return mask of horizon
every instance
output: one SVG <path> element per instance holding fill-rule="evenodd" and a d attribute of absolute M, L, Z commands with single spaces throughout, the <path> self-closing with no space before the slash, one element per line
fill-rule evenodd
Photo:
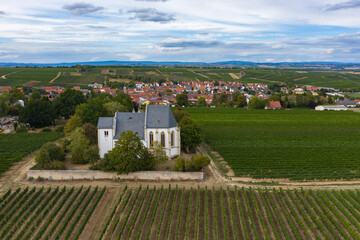
<path fill-rule="evenodd" d="M 79 62 L 129 61 L 172 62 L 203 62 L 207 63 L 237 61 L 260 63 L 300 63 L 313 62 L 360 63 L 360 19 L 358 15 L 360 0 L 341 0 L 288 2 L 284 0 L 271 1 L 259 0 L 251 2 L 241 2 L 233 0 L 218 1 L 160 0 L 135 0 L 117 3 L 107 0 L 100 3 L 92 0 L 76 1 L 78 0 L 22 2 L 15 0 L 0 6 L 0 63 L 32 63 L 49 64 Z"/>

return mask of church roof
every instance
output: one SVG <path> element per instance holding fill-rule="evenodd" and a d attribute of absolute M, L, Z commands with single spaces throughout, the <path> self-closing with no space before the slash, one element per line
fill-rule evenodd
<path fill-rule="evenodd" d="M 112 129 L 113 127 L 113 117 L 100 117 L 98 123 L 97 128 L 100 129 Z"/>
<path fill-rule="evenodd" d="M 144 131 L 145 113 L 136 113 L 122 112 L 118 112 L 115 114 L 116 120 L 116 127 L 115 132 L 114 139 L 119 139 L 120 137 L 120 133 L 123 133 L 128 131 L 129 130 L 133 131 L 133 132 L 139 136 L 141 140 L 144 140 Z"/>
<path fill-rule="evenodd" d="M 170 108 L 170 106 L 166 105 L 147 105 L 146 112 L 146 127 L 149 128 L 167 128 L 176 127 L 177 123 L 174 117 Z"/>

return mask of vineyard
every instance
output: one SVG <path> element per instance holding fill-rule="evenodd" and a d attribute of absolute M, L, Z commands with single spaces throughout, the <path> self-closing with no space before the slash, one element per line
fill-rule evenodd
<path fill-rule="evenodd" d="M 296 190 L 259 190 L 239 188 L 178 188 L 178 186 L 164 186 L 152 187 L 140 185 L 137 189 L 124 187 L 110 190 L 96 188 L 42 188 L 38 189 L 30 188 L 10 190 L 0 197 L 0 239 L 6 239 L 191 239 L 360 239 L 360 191 Z"/>
<path fill-rule="evenodd" d="M 236 176 L 250 176 L 256 178 L 289 178 L 293 180 L 332 179 L 349 179 L 360 178 L 360 130 L 359 126 L 360 120 L 360 114 L 348 111 L 344 112 L 321 112 L 310 110 L 293 110 L 289 111 L 279 110 L 253 110 L 224 108 L 220 109 L 200 108 L 186 108 L 193 119 L 200 122 L 204 129 L 205 141 L 225 159 L 234 171 Z"/>
<path fill-rule="evenodd" d="M 20 160 L 28 154 L 40 148 L 44 143 L 49 141 L 53 141 L 63 136 L 63 133 L 55 132 L 43 132 L 39 133 L 27 133 L 5 134 L 0 134 L 0 175 L 11 167 L 13 163 Z"/>

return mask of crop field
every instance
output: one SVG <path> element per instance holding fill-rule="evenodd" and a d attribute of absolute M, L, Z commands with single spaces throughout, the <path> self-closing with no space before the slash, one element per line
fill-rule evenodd
<path fill-rule="evenodd" d="M 44 143 L 49 141 L 53 141 L 63 136 L 63 133 L 55 132 L 43 132 L 39 133 L 26 133 L 4 134 L 0 134 L 0 175 L 11 167 L 13 163 L 20 160 L 28 154 L 40 148 Z"/>
<path fill-rule="evenodd" d="M 256 178 L 288 178 L 293 180 L 332 179 L 347 179 L 360 178 L 360 130 L 359 126 L 360 120 L 360 114 L 348 111 L 342 112 L 326 111 L 322 112 L 311 110 L 252 110 L 228 108 L 186 108 L 192 118 L 200 122 L 203 127 L 205 141 L 225 159 L 233 170 L 236 176 L 248 176 Z"/>
<path fill-rule="evenodd" d="M 330 71 L 308 70 L 303 71 L 278 69 L 248 69 L 204 68 L 192 68 L 170 67 L 166 68 L 160 67 L 118 67 L 114 68 L 100 67 L 91 68 L 85 73 L 77 73 L 74 68 L 0 68 L 0 86 L 13 86 L 31 84 L 38 86 L 56 85 L 63 86 L 85 85 L 96 82 L 99 83 L 104 83 L 106 78 L 110 78 L 118 74 L 123 78 L 130 78 L 137 77 L 146 80 L 157 81 L 161 79 L 180 82 L 185 81 L 239 81 L 245 83 L 264 83 L 268 84 L 277 83 L 290 83 L 302 85 L 310 85 L 322 87 L 343 88 L 360 88 L 360 73 L 340 71 Z M 51 82 L 57 75 L 60 71 L 60 76 L 55 81 Z M 6 74 L 5 78 L 1 77 Z"/>
<path fill-rule="evenodd" d="M 109 190 L 105 188 L 69 188 L 30 188 L 9 190 L 0 197 L 0 239 L 7 239 L 190 239 L 360 239 L 360 191 L 347 190 L 343 191 L 315 190 L 259 190 L 239 188 L 180 188 L 173 186 L 144 187 L 140 185 L 138 188 L 120 188 Z"/>

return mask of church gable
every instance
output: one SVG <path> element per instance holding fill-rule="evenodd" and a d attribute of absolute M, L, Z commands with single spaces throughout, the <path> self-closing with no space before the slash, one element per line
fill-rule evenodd
<path fill-rule="evenodd" d="M 114 139 L 118 139 L 120 138 L 120 134 L 128 131 L 129 130 L 133 131 L 136 135 L 140 137 L 141 140 L 144 140 L 144 129 L 145 117 L 145 113 L 135 113 L 117 112 L 115 116 L 116 120 L 115 132 Z"/>

